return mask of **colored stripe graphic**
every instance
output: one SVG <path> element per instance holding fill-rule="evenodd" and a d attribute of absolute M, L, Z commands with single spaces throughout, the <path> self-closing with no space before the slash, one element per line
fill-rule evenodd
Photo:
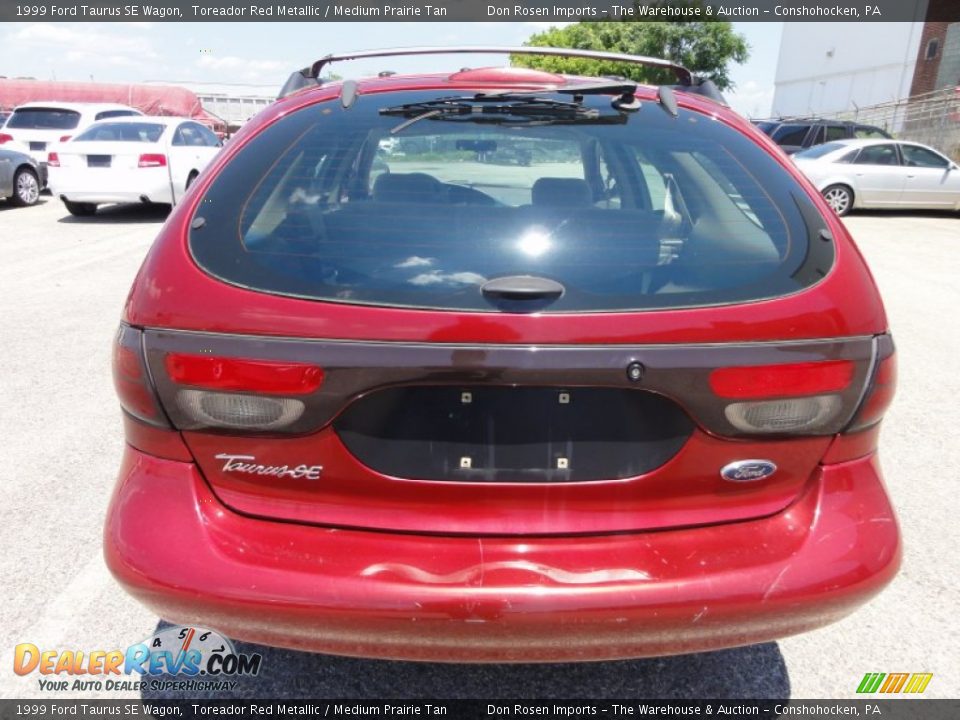
<path fill-rule="evenodd" d="M 904 691 L 906 693 L 923 693 L 933 676 L 933 673 L 914 673 L 911 678 Z"/>
<path fill-rule="evenodd" d="M 876 692 L 885 676 L 885 673 L 866 673 L 859 686 L 856 692 L 859 693 L 867 693 L 867 694 Z"/>
<path fill-rule="evenodd" d="M 866 673 L 856 691 L 859 694 L 870 694 L 878 692 L 887 694 L 904 693 L 918 694 L 924 692 L 933 677 L 933 673 Z"/>
<path fill-rule="evenodd" d="M 185 652 L 188 650 L 195 633 L 195 628 L 190 628 L 184 641 L 181 648 L 181 652 Z"/>
<path fill-rule="evenodd" d="M 899 693 L 906 682 L 910 673 L 890 673 L 880 689 L 880 693 Z"/>

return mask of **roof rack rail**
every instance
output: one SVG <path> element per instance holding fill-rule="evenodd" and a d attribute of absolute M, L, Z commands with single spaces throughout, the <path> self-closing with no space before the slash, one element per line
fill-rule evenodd
<path fill-rule="evenodd" d="M 677 79 L 677 85 L 672 85 L 673 89 L 702 95 L 725 105 L 726 101 L 712 81 L 694 76 L 687 68 L 665 59 L 601 51 L 565 48 L 520 46 L 516 47 L 494 46 L 424 46 L 418 47 L 396 48 L 329 54 L 321 58 L 308 67 L 293 73 L 282 88 L 278 99 L 304 88 L 321 84 L 320 75 L 325 66 L 337 62 L 370 58 L 444 54 L 502 54 L 570 57 L 635 64 L 672 71 Z"/>

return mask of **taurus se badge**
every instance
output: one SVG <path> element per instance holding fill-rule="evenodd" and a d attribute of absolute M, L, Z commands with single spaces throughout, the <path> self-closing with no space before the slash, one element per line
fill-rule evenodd
<path fill-rule="evenodd" d="M 283 478 L 288 477 L 298 479 L 319 480 L 323 470 L 323 465 L 266 465 L 258 463 L 255 456 L 249 455 L 233 455 L 221 453 L 215 456 L 216 459 L 224 461 L 221 471 L 225 473 L 229 472 Z"/>

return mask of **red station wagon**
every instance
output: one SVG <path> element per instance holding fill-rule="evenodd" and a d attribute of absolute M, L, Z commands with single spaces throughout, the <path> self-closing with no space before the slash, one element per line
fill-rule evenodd
<path fill-rule="evenodd" d="M 726 107 L 714 86 L 663 60 L 544 48 L 421 48 L 328 56 L 295 76 L 283 97 L 243 128 L 191 188 L 166 223 L 133 284 L 114 347 L 114 373 L 128 441 L 105 531 L 106 562 L 125 589 L 167 620 L 213 627 L 242 640 L 345 655 L 443 661 L 571 661 L 681 653 L 766 641 L 835 622 L 871 598 L 894 577 L 901 559 L 898 528 L 876 460 L 879 424 L 895 390 L 895 353 L 878 290 L 850 235 L 820 196 L 764 134 Z M 676 73 L 676 85 L 645 86 L 621 79 L 572 77 L 509 67 L 319 83 L 327 63 L 368 56 L 494 52 L 561 55 L 642 63 Z"/>

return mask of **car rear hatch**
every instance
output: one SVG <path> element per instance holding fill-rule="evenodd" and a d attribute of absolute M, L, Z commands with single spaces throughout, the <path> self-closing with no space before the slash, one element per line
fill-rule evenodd
<path fill-rule="evenodd" d="M 41 162 L 46 161 L 46 153 L 63 139 L 73 134 L 79 125 L 81 117 L 80 113 L 74 110 L 52 106 L 22 108 L 15 110 L 4 126 L 2 134 L 12 138 L 12 142 L 27 151 L 37 160 Z"/>
<path fill-rule="evenodd" d="M 632 347 L 497 347 L 274 340 L 149 330 L 141 337 L 131 328 L 128 343 L 142 342 L 159 397 L 212 487 L 226 504 L 246 514 L 329 525 L 441 533 L 528 534 L 611 532 L 730 521 L 771 514 L 788 505 L 816 469 L 834 434 L 848 424 L 871 368 L 874 340 L 723 346 Z M 744 377 L 769 377 L 758 388 L 744 385 Z"/>
<path fill-rule="evenodd" d="M 107 141 L 92 142 L 78 141 L 63 143 L 58 147 L 57 154 L 62 168 L 67 169 L 88 168 L 95 169 L 132 170 L 137 168 L 141 157 L 144 153 L 143 146 L 137 143 L 127 143 Z"/>
<path fill-rule="evenodd" d="M 159 140 L 168 127 L 163 124 L 144 119 L 128 121 L 102 121 L 90 126 L 69 142 L 60 144 L 50 159 L 58 168 L 58 185 L 84 191 L 111 190 L 115 191 L 136 188 L 139 181 L 144 179 L 146 173 L 155 180 L 153 176 L 168 177 L 168 159 Z"/>
<path fill-rule="evenodd" d="M 751 139 L 700 112 L 681 107 L 676 117 L 656 106 L 623 112 L 607 97 L 563 98 L 497 98 L 493 115 L 509 122 L 445 122 L 434 92 L 364 96 L 352 110 L 323 104 L 288 113 L 248 141 L 238 139 L 183 217 L 192 267 L 167 278 L 143 276 L 144 298 L 163 296 L 192 273 L 205 277 L 207 302 L 237 316 L 208 328 L 162 329 L 175 315 L 159 311 L 157 325 L 121 329 L 119 384 L 141 390 L 125 408 L 149 422 L 178 429 L 213 490 L 225 504 L 248 515 L 332 526 L 431 533 L 540 535 L 629 531 L 735 521 L 774 513 L 788 506 L 815 473 L 836 434 L 850 427 L 881 358 L 892 350 L 871 334 L 793 340 L 798 321 L 767 327 L 763 342 L 736 340 L 753 315 L 803 294 L 824 328 L 842 327 L 843 308 L 830 307 L 824 281 L 834 267 L 835 249 L 826 222 L 801 186 Z M 618 324 L 639 339 L 665 310 L 673 321 L 705 339 L 673 343 L 584 341 L 585 317 Z M 581 328 L 546 344 L 503 331 L 499 342 L 472 342 L 477 327 L 514 317 Z M 348 315 L 351 310 L 380 318 L 368 338 L 340 336 L 336 322 L 318 323 L 324 330 L 282 333 L 278 329 Z M 228 330 L 247 322 L 265 329 L 256 335 Z M 734 322 L 711 324 L 712 310 Z M 147 413 L 155 392 L 163 411 Z M 407 340 L 385 341 L 400 326 Z M 528 157 L 528 165 L 498 159 Z M 442 320 L 443 334 L 426 330 Z"/>

